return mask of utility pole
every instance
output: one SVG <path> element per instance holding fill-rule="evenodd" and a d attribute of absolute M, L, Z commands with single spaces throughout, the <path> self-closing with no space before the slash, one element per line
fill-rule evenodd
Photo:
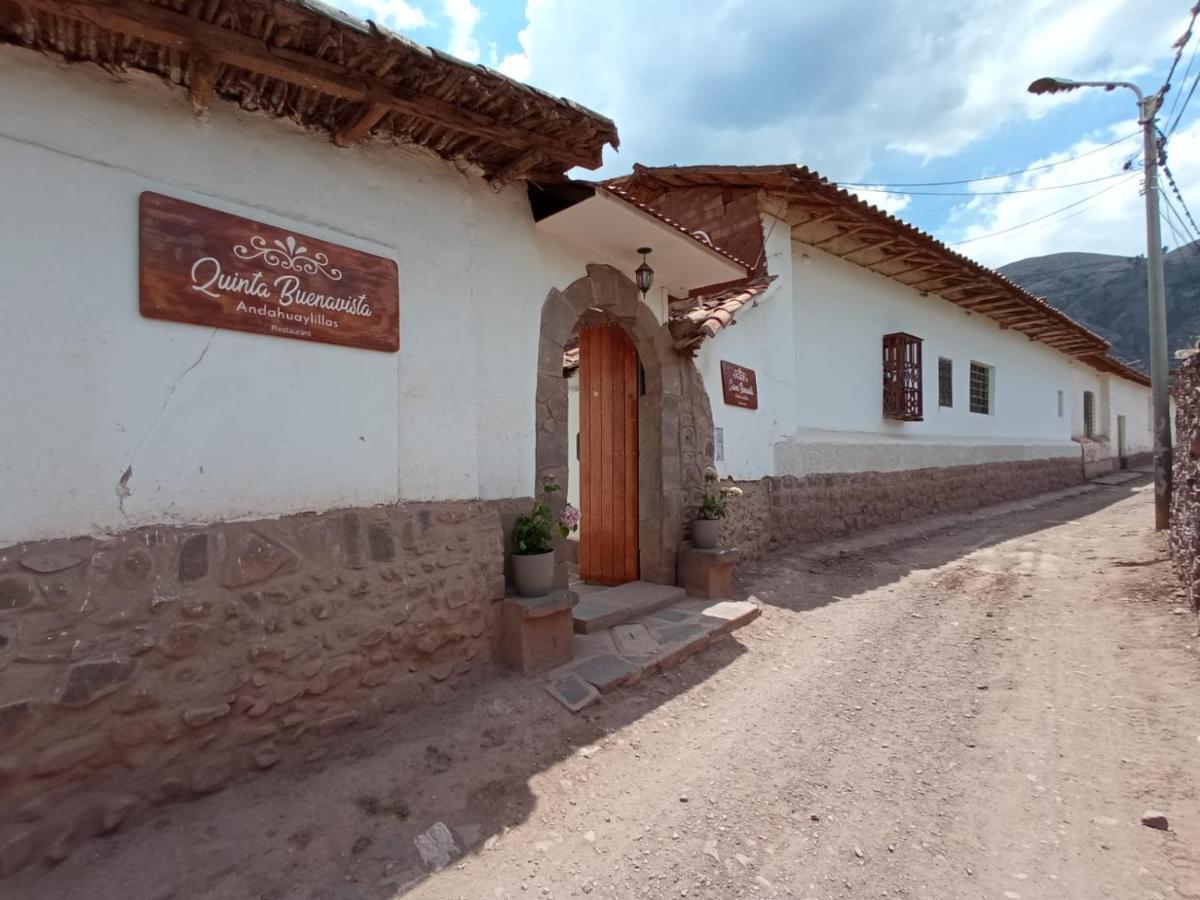
<path fill-rule="evenodd" d="M 1158 147 L 1156 133 L 1156 115 L 1163 100 L 1158 93 L 1146 98 L 1136 85 L 1126 82 L 1091 82 L 1048 77 L 1039 79 L 1029 85 L 1028 91 L 1035 94 L 1067 92 L 1083 87 L 1101 87 L 1108 91 L 1123 88 L 1133 91 L 1137 98 L 1139 123 L 1143 131 L 1144 183 L 1147 241 L 1147 263 L 1149 334 L 1152 390 L 1154 479 L 1155 483 L 1155 526 L 1157 530 L 1169 529 L 1173 456 L 1172 449 L 1169 392 L 1169 377 L 1164 276 L 1159 206 Z"/>

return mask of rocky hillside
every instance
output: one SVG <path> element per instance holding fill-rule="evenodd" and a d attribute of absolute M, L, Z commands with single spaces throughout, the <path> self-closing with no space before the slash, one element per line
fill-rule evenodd
<path fill-rule="evenodd" d="M 1148 372 L 1148 350 L 1146 260 L 1143 256 L 1129 257 L 1087 253 L 1058 253 L 1014 262 L 998 269 L 1002 274 L 1036 295 L 1046 297 L 1050 303 L 1109 340 L 1115 355 Z M 1200 332 L 1200 241 L 1167 253 L 1165 263 L 1169 347 L 1173 354 L 1176 349 L 1195 346 Z"/>

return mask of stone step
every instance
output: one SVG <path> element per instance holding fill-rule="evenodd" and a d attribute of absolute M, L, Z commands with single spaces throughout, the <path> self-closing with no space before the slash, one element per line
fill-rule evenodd
<path fill-rule="evenodd" d="M 683 601 L 687 595 L 681 587 L 637 581 L 611 588 L 581 594 L 579 601 L 574 610 L 574 631 L 580 634 L 589 634 L 641 618 L 670 605 Z"/>
<path fill-rule="evenodd" d="M 661 608 L 633 622 L 618 624 L 609 628 L 575 636 L 572 661 L 550 673 L 545 688 L 553 697 L 573 712 L 579 711 L 609 692 L 653 674 L 670 669 L 758 617 L 763 607 L 753 596 L 745 601 L 723 601 L 699 600 L 689 597 L 683 602 Z"/>

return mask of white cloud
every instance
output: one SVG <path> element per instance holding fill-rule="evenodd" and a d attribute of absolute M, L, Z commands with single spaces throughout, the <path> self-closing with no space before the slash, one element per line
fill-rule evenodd
<path fill-rule="evenodd" d="M 478 62 L 481 57 L 480 44 L 474 32 L 480 18 L 480 10 L 469 0 L 444 0 L 443 9 L 451 24 L 449 51 L 453 55 L 470 62 Z"/>
<path fill-rule="evenodd" d="M 1086 152 L 1090 155 L 1054 168 L 1009 179 L 980 183 L 976 188 L 989 191 L 1038 189 L 1102 178 L 1121 172 L 1123 163 L 1136 153 L 1135 165 L 1128 175 L 1077 187 L 997 196 L 977 196 L 955 211 L 943 236 L 952 241 L 984 237 L 954 248 L 988 265 L 996 266 L 1027 257 L 1060 252 L 1077 251 L 1131 255 L 1146 252 L 1144 201 L 1142 193 L 1140 141 L 1135 138 L 1099 152 L 1091 152 L 1119 137 L 1139 131 L 1133 120 L 1114 126 L 1110 132 L 1086 138 L 1061 152 L 1033 162 L 1031 166 L 1058 163 Z M 1200 203 L 1200 119 L 1175 134 L 1170 141 L 1168 163 L 1186 200 Z M 1163 243 L 1171 248 L 1180 243 L 1164 224 Z M 1163 178 L 1163 193 L 1178 210 L 1179 205 Z"/>
<path fill-rule="evenodd" d="M 868 15 L 860 4 L 782 0 L 733 0 L 699 6 L 688 0 L 614 0 L 585 4 L 564 0 L 528 0 L 520 52 L 501 60 L 501 70 L 589 106 L 617 120 L 625 150 L 604 169 L 605 175 L 628 171 L 634 161 L 655 164 L 715 162 L 801 162 L 844 180 L 861 180 L 877 150 L 892 146 L 929 158 L 948 156 L 1016 121 L 1042 116 L 1075 98 L 1033 98 L 1024 89 L 1031 80 L 1042 75 L 1135 77 L 1154 53 L 1164 57 L 1181 28 L 1179 17 L 1165 16 L 1161 0 L 900 0 L 872 5 Z"/>
<path fill-rule="evenodd" d="M 370 18 L 382 25 L 400 31 L 414 30 L 428 25 L 429 21 L 420 9 L 412 6 L 403 0 L 355 0 L 356 5 L 363 7 L 367 10 Z"/>

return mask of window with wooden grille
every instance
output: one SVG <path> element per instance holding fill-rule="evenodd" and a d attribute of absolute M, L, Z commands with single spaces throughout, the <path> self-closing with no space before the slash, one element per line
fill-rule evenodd
<path fill-rule="evenodd" d="M 953 406 L 953 369 L 952 360 L 940 357 L 938 361 L 939 391 L 939 407 L 949 408 Z"/>
<path fill-rule="evenodd" d="M 992 410 L 992 383 L 993 367 L 972 361 L 970 365 L 970 387 L 969 408 L 972 413 L 991 414 Z"/>
<path fill-rule="evenodd" d="M 903 421 L 923 421 L 922 370 L 922 339 L 906 333 L 891 333 L 883 336 L 883 416 L 887 418 Z"/>
<path fill-rule="evenodd" d="M 1094 437 L 1096 428 L 1095 396 L 1092 391 L 1083 391 L 1083 417 L 1084 433 L 1085 437 L 1090 438 Z"/>

